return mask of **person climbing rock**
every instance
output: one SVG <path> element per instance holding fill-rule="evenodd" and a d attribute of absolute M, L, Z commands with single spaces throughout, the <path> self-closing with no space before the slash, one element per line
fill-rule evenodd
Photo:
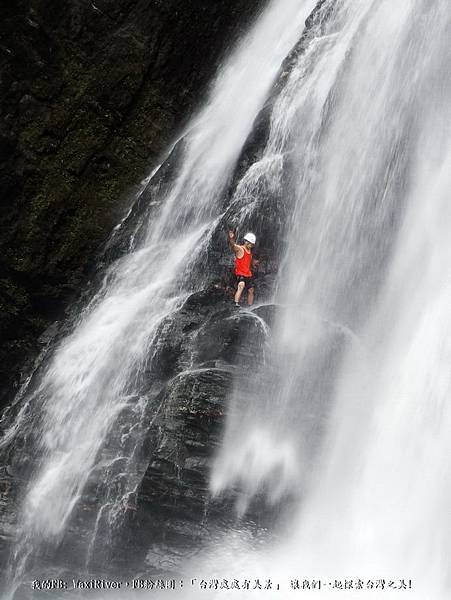
<path fill-rule="evenodd" d="M 247 301 L 249 306 L 253 304 L 254 298 L 254 291 L 255 287 L 252 269 L 252 249 L 256 242 L 256 237 L 253 233 L 249 232 L 243 237 L 243 246 L 236 243 L 235 233 L 229 230 L 228 237 L 228 243 L 235 255 L 235 267 L 234 272 L 236 283 L 236 292 L 234 298 L 236 307 L 238 306 L 244 289 L 247 289 Z"/>

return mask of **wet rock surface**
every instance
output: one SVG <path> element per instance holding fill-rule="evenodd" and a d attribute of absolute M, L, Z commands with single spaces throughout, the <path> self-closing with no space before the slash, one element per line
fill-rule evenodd
<path fill-rule="evenodd" d="M 130 202 L 123 193 L 132 194 L 133 188 L 155 163 L 180 125 L 199 102 L 226 48 L 233 44 L 264 2 L 257 0 L 188 1 L 128 0 L 86 2 L 74 0 L 62 3 L 54 0 L 19 0 L 3 2 L 0 11 L 0 310 L 0 377 L 3 393 L 7 392 L 25 355 L 37 350 L 36 339 L 60 313 L 69 300 L 77 297 L 98 252 Z"/>
<path fill-rule="evenodd" d="M 227 400 L 235 378 L 253 367 L 269 331 L 266 324 L 262 327 L 262 318 L 271 322 L 275 308 L 266 306 L 252 310 L 235 307 L 231 296 L 223 288 L 212 288 L 192 294 L 174 315 L 161 325 L 158 349 L 149 368 L 148 394 L 142 425 L 146 433 L 137 451 L 137 471 L 141 469 L 136 490 L 110 511 L 104 490 L 94 472 L 73 512 L 63 539 L 57 547 L 44 545 L 32 569 L 36 576 L 51 569 L 55 575 L 86 573 L 132 576 L 139 572 L 145 574 L 178 573 L 184 560 L 220 535 L 227 525 L 236 522 L 233 493 L 221 500 L 213 498 L 209 489 L 209 475 L 216 451 L 220 444 L 228 409 Z M 4 473 L 0 480 L 4 501 L 1 526 L 0 559 L 4 568 L 10 545 L 15 536 L 15 506 L 26 479 L 25 470 L 19 475 L 21 466 L 34 460 L 25 441 L 15 476 Z M 109 463 L 110 450 L 118 441 L 112 438 L 97 462 L 97 468 L 109 475 L 102 480 L 110 491 L 116 485 L 121 487 L 127 465 L 125 459 Z M 240 523 L 240 527 L 262 532 L 274 516 L 257 503 Z M 121 433 L 121 416 L 114 430 Z"/>

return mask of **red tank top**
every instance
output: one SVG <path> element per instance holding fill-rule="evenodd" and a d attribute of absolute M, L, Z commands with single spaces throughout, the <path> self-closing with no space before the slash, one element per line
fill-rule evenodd
<path fill-rule="evenodd" d="M 244 254 L 241 258 L 235 257 L 235 274 L 238 276 L 251 277 L 252 275 L 251 269 L 252 253 L 247 251 L 244 249 Z"/>

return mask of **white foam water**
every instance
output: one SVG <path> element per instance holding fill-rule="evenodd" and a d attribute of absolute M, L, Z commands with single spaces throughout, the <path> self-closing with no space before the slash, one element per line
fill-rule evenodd
<path fill-rule="evenodd" d="M 298 506 L 281 535 L 285 540 L 260 552 L 224 539 L 213 566 L 206 558 L 210 571 L 235 559 L 235 577 L 274 575 L 289 587 L 290 579 L 323 579 L 323 590 L 306 592 L 317 597 L 375 598 L 398 597 L 446 599 L 450 592 L 449 542 L 451 481 L 449 473 L 451 411 L 447 400 L 451 391 L 450 349 L 451 299 L 449 264 L 451 251 L 449 187 L 451 182 L 451 83 L 449 38 L 451 9 L 449 3 L 373 1 L 334 2 L 325 30 L 312 39 L 298 59 L 274 109 L 270 139 L 261 163 L 248 172 L 247 192 L 260 173 L 289 153 L 292 161 L 293 219 L 284 265 L 279 277 L 279 301 L 287 307 L 280 311 L 273 338 L 273 360 L 277 366 L 277 384 L 244 399 L 237 388 L 224 438 L 212 475 L 211 490 L 218 495 L 238 486 L 247 505 L 263 484 L 271 491 L 283 473 L 287 493 L 298 493 Z M 325 334 L 324 322 L 345 327 L 359 343 L 346 344 L 327 399 L 329 408 L 315 461 L 306 460 L 306 449 L 318 439 L 304 424 L 324 417 L 311 389 L 319 380 L 308 360 L 334 340 Z M 363 589 L 339 590 L 335 580 L 364 580 Z M 209 597 L 230 597 L 224 590 Z M 328 367 L 321 363 L 324 377 L 328 377 Z M 409 582 L 407 591 L 402 588 L 402 578 Z M 283 462 L 274 473 L 274 460 Z"/>

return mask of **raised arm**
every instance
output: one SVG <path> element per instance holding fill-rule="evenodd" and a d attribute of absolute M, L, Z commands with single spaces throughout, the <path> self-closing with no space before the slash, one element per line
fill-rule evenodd
<path fill-rule="evenodd" d="M 235 234 L 233 231 L 229 231 L 228 234 L 228 243 L 230 247 L 237 257 L 238 255 L 239 259 L 243 254 L 243 250 L 240 246 L 236 244 L 235 238 Z"/>

